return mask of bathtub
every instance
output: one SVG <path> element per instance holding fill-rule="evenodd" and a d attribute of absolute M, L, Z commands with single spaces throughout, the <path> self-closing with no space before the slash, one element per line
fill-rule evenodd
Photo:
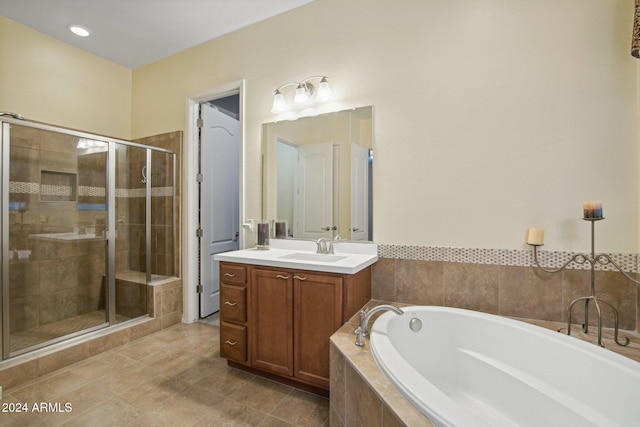
<path fill-rule="evenodd" d="M 640 363 L 594 345 L 563 334 L 503 317 L 462 309 L 431 306 L 405 306 L 403 316 L 386 312 L 375 321 L 370 332 L 371 351 L 384 374 L 417 409 L 438 426 L 491 426 L 546 426 L 640 426 Z"/>

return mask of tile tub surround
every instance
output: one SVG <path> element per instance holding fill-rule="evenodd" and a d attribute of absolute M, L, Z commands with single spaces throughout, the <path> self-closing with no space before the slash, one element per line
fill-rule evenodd
<path fill-rule="evenodd" d="M 373 427 L 418 426 L 433 426 L 433 424 L 405 399 L 378 367 L 370 350 L 369 339 L 365 338 L 365 347 L 356 347 L 353 332 L 359 322 L 357 314 L 331 337 L 330 425 L 334 427 L 352 427 L 364 425 Z M 613 341 L 611 330 L 604 330 L 603 335 L 606 348 L 640 362 L 640 334 L 636 332 L 624 333 L 632 340 L 628 347 L 617 346 Z M 553 330 L 565 325 L 559 322 L 539 321 L 517 319 Z M 595 344 L 597 337 L 593 327 L 587 336 L 577 328 L 573 336 Z M 366 307 L 370 307 L 381 304 L 390 304 L 402 307 L 407 304 L 371 300 Z"/>
<path fill-rule="evenodd" d="M 379 245 L 379 259 L 372 269 L 372 298 L 418 305 L 441 305 L 475 310 L 493 314 L 538 320 L 567 322 L 567 310 L 572 299 L 590 295 L 590 271 L 582 269 L 567 269 L 559 273 L 546 273 L 531 266 L 531 251 L 446 248 L 390 245 Z M 637 286 L 628 281 L 620 272 L 609 270 L 596 270 L 596 296 L 610 302 L 619 311 L 619 327 L 624 330 L 640 330 L 640 293 Z M 634 277 L 637 271 L 637 254 L 611 254 L 615 261 Z M 543 264 L 556 267 L 573 254 L 545 252 L 541 257 Z M 578 324 L 584 317 L 584 304 L 575 304 L 572 321 Z M 604 327 L 613 327 L 613 315 L 605 306 L 602 310 Z M 595 309 L 591 303 L 590 312 L 590 323 L 595 325 L 596 320 Z"/>
<path fill-rule="evenodd" d="M 112 349 L 116 347 L 172 326 L 181 322 L 182 314 L 182 279 L 172 278 L 147 287 L 149 294 L 149 317 L 112 327 L 108 329 L 95 332 L 40 350 L 4 361 L 0 363 L 0 385 L 5 389 L 11 388 L 48 374 L 56 370 Z"/>
<path fill-rule="evenodd" d="M 370 351 L 368 337 L 363 348 L 356 346 L 353 332 L 359 322 L 357 314 L 331 337 L 330 348 L 331 369 L 330 374 L 330 406 L 329 419 L 331 427 L 355 427 L 359 426 L 378 427 L 392 427 L 408 425 L 418 427 L 430 427 L 434 425 L 407 401 L 379 369 Z M 374 306 L 383 302 L 372 301 L 366 306 Z"/>

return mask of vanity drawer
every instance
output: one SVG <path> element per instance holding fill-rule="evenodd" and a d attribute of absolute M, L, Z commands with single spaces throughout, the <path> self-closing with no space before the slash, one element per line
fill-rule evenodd
<path fill-rule="evenodd" d="M 246 266 L 241 265 L 237 264 L 232 264 L 221 262 L 220 265 L 220 281 L 226 283 L 241 284 L 245 284 L 247 275 L 246 272 Z"/>
<path fill-rule="evenodd" d="M 227 323 L 222 320 L 220 328 L 220 353 L 221 357 L 231 360 L 243 363 L 247 361 L 247 328 L 244 326 Z"/>
<path fill-rule="evenodd" d="M 226 285 L 228 284 L 221 284 L 220 301 L 220 316 L 223 321 L 232 322 L 237 322 L 242 323 L 246 322 L 246 287 L 242 286 Z"/>

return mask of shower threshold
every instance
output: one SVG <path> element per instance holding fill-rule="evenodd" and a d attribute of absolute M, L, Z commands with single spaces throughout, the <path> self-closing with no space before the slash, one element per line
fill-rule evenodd
<path fill-rule="evenodd" d="M 10 335 L 10 345 L 11 355 L 14 356 L 28 352 L 62 340 L 94 330 L 101 329 L 107 326 L 105 310 L 97 310 L 91 312 L 52 322 L 18 332 L 12 332 Z M 116 314 L 116 324 L 130 319 L 129 317 L 118 314 Z"/>

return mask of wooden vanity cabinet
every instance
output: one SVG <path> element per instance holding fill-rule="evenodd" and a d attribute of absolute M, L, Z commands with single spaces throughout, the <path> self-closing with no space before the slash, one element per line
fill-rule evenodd
<path fill-rule="evenodd" d="M 221 356 L 226 357 L 232 362 L 240 362 L 237 358 L 229 358 L 230 351 L 223 352 L 223 326 L 226 325 L 227 335 L 234 331 L 233 326 L 244 326 L 247 335 L 246 344 L 248 360 L 241 363 L 257 373 L 262 372 L 275 379 L 283 379 L 290 384 L 306 384 L 321 390 L 329 390 L 329 337 L 357 312 L 370 298 L 371 266 L 353 275 L 266 267 L 253 265 L 247 266 L 246 301 L 246 319 L 244 323 L 233 320 L 222 308 L 225 304 L 221 298 Z M 221 285 L 227 285 L 227 294 L 241 284 L 228 283 L 223 276 L 224 265 L 237 265 L 221 261 Z"/>
<path fill-rule="evenodd" d="M 221 262 L 220 267 L 220 353 L 221 357 L 243 364 L 248 364 L 249 346 L 247 333 L 249 320 L 247 313 L 248 290 L 247 286 L 248 266 L 240 264 Z"/>
<path fill-rule="evenodd" d="M 342 324 L 343 278 L 339 275 L 293 270 L 278 270 L 253 267 L 251 276 L 252 296 L 252 342 L 251 363 L 253 367 L 262 369 L 278 374 L 290 376 L 302 381 L 325 388 L 329 387 L 329 338 Z"/>

